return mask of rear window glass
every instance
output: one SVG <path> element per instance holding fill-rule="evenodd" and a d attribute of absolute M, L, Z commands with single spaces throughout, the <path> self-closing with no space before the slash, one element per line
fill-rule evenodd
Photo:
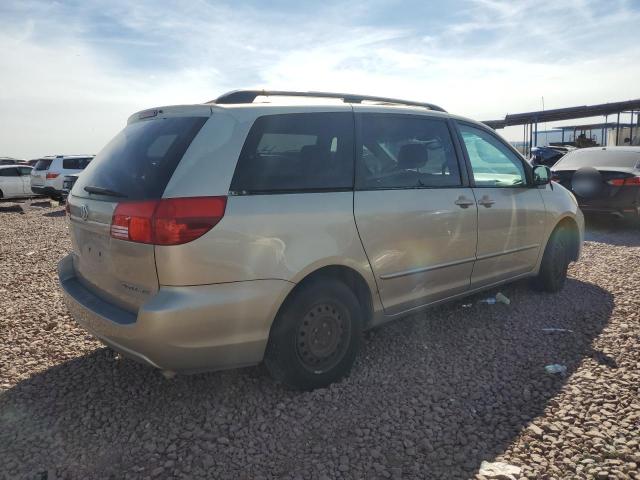
<path fill-rule="evenodd" d="M 127 125 L 89 164 L 74 186 L 74 195 L 87 196 L 84 187 L 88 186 L 111 190 L 130 199 L 154 199 L 161 198 L 165 188 L 187 148 L 209 117 L 175 117 L 140 121 Z"/>
<path fill-rule="evenodd" d="M 635 168 L 640 168 L 640 152 L 626 151 L 598 150 L 578 150 L 566 154 L 554 167 L 554 169 L 578 169 L 582 167 L 612 167 Z"/>
<path fill-rule="evenodd" d="M 63 169 L 68 169 L 81 170 L 85 169 L 92 159 L 91 157 L 87 158 L 69 158 L 63 159 Z"/>
<path fill-rule="evenodd" d="M 231 185 L 231 190 L 236 192 L 253 193 L 351 189 L 353 185 L 353 115 L 349 112 L 338 112 L 334 113 L 312 113 L 271 115 L 258 118 L 252 126 L 240 156 Z"/>
<path fill-rule="evenodd" d="M 34 169 L 38 171 L 46 170 L 49 169 L 50 165 L 51 165 L 52 161 L 51 159 L 41 159 L 36 162 Z"/>

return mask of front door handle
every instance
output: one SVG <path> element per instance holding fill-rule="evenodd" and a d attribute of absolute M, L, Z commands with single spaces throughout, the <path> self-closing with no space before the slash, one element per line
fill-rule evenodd
<path fill-rule="evenodd" d="M 454 203 L 462 208 L 467 208 L 475 203 L 474 202 L 474 201 L 467 198 L 463 196 L 460 196 Z"/>
<path fill-rule="evenodd" d="M 488 195 L 484 195 L 477 203 L 486 207 L 486 208 L 490 208 L 494 203 L 495 205 L 495 200 L 492 200 Z"/>

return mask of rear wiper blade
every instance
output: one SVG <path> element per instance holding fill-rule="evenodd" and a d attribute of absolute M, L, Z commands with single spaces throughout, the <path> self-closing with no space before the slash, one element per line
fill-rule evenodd
<path fill-rule="evenodd" d="M 84 189 L 86 192 L 96 194 L 118 197 L 126 198 L 128 196 L 121 193 L 110 189 L 101 187 L 93 186 L 85 186 Z"/>

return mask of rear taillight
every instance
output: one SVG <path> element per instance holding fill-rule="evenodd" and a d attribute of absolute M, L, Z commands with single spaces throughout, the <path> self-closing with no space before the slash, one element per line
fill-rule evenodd
<path fill-rule="evenodd" d="M 182 244 L 195 240 L 210 230 L 223 218 L 226 207 L 226 197 L 192 197 L 190 198 L 175 198 L 147 201 L 119 203 L 113 213 L 111 225 L 111 236 L 118 239 L 141 243 L 160 245 L 175 245 Z"/>
<path fill-rule="evenodd" d="M 53 179 L 57 178 L 60 174 L 58 173 L 47 173 L 46 175 L 46 179 Z"/>
<path fill-rule="evenodd" d="M 153 243 L 152 226 L 153 215 L 158 205 L 159 201 L 142 201 L 138 202 L 129 202 L 119 203 L 116 207 L 112 216 L 111 229 L 111 236 L 115 238 L 141 243 Z"/>
<path fill-rule="evenodd" d="M 640 186 L 640 176 L 633 177 L 621 178 L 612 179 L 607 182 L 609 185 L 616 186 Z"/>

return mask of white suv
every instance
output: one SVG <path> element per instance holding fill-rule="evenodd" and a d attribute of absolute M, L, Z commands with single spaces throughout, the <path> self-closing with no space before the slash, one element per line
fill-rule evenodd
<path fill-rule="evenodd" d="M 36 194 L 44 195 L 57 200 L 63 199 L 63 180 L 66 175 L 74 174 L 82 172 L 91 161 L 94 156 L 86 155 L 75 155 L 71 156 L 61 155 L 40 158 L 31 172 L 31 191 Z"/>
<path fill-rule="evenodd" d="M 25 165 L 4 165 L 0 164 L 0 199 L 17 198 L 24 198 L 32 196 L 29 183 L 29 175 L 32 167 Z"/>

